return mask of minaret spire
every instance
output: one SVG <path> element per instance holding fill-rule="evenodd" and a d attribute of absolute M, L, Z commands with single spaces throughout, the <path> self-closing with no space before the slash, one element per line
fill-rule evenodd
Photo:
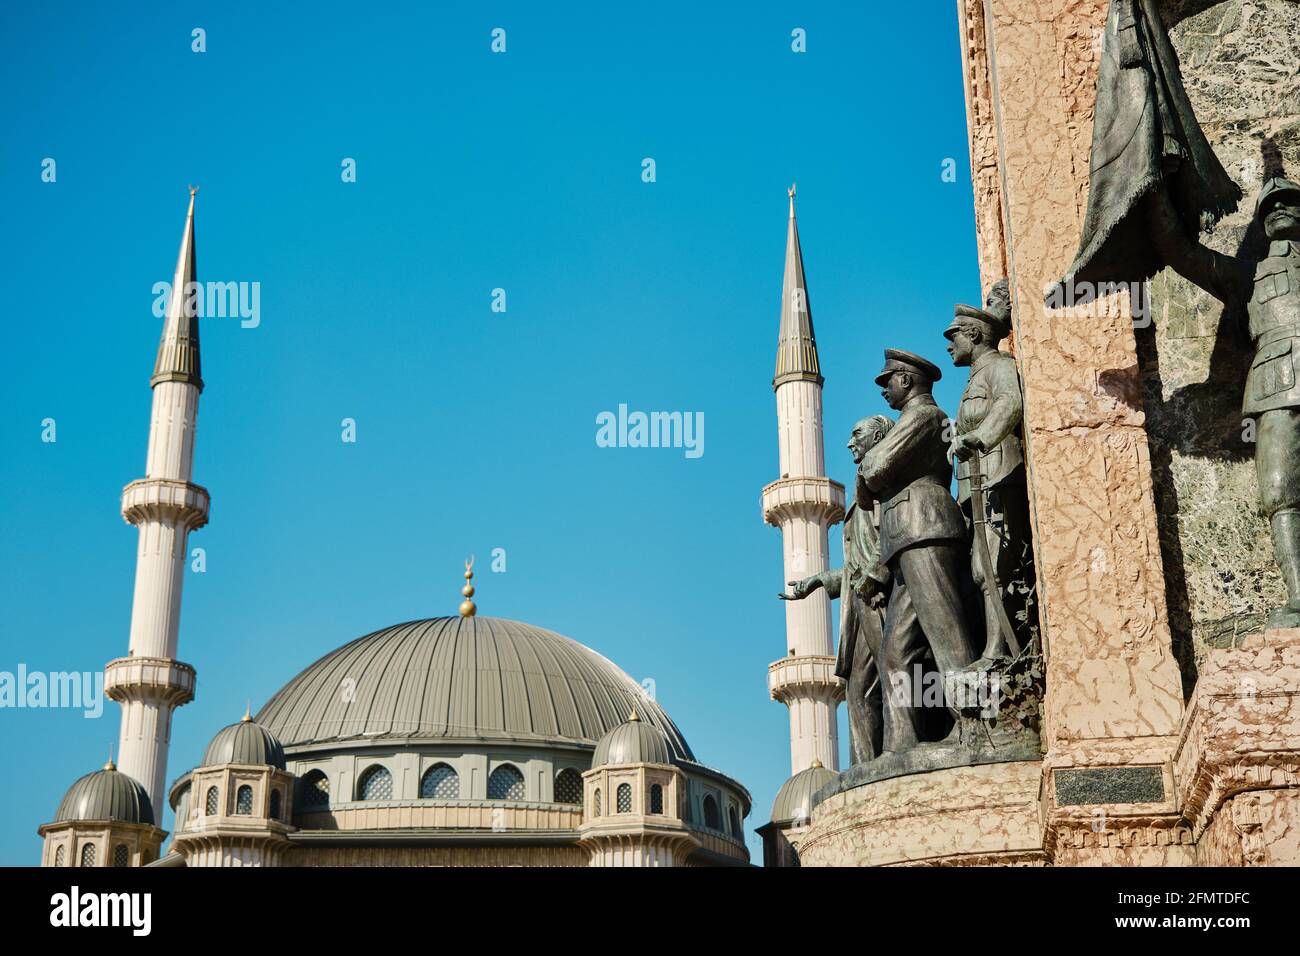
<path fill-rule="evenodd" d="M 147 790 L 156 818 L 161 821 L 172 711 L 194 698 L 195 670 L 176 659 L 182 588 L 189 532 L 206 524 L 209 507 L 208 491 L 190 480 L 200 390 L 198 315 L 194 222 L 195 187 L 191 187 L 189 205 L 151 386 L 153 394 L 145 477 L 125 486 L 121 509 L 124 519 L 140 529 L 128 656 L 110 661 L 106 668 L 105 692 L 123 707 L 118 753 L 119 769 L 137 780 Z"/>
<path fill-rule="evenodd" d="M 189 206 L 171 286 L 171 292 L 151 385 L 166 381 L 179 381 L 192 384 L 202 391 L 199 337 L 199 292 L 196 281 L 196 256 L 194 234 L 194 213 L 197 188 L 191 185 Z"/>
<path fill-rule="evenodd" d="M 795 186 L 788 188 L 790 202 L 776 369 L 773 381 L 777 405 L 780 478 L 763 489 L 763 520 L 781 529 L 784 557 L 782 582 L 804 578 L 828 568 L 828 528 L 844 517 L 844 487 L 826 478 L 822 426 L 822 378 L 816 346 L 794 206 Z M 786 602 L 786 638 L 782 657 L 768 667 L 770 695 L 790 707 L 791 773 L 805 770 L 816 760 L 832 770 L 838 767 L 837 705 L 844 693 L 843 684 L 835 675 L 830 604 L 823 589 L 802 600 Z"/>
<path fill-rule="evenodd" d="M 819 386 L 823 383 L 820 368 L 795 213 L 795 185 L 788 188 L 789 202 L 789 213 L 776 368 L 773 384 L 774 390 L 785 382 L 802 380 L 813 381 Z"/>

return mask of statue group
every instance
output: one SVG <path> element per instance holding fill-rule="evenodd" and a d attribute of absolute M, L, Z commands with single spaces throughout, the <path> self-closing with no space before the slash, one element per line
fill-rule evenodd
<path fill-rule="evenodd" d="M 931 395 L 941 370 L 920 355 L 888 348 L 877 382 L 898 420 L 876 415 L 857 423 L 848 444 L 857 468 L 854 496 L 844 523 L 845 567 L 791 582 L 785 600 L 800 600 L 822 587 L 841 604 L 838 674 L 846 680 L 852 763 L 888 774 L 1022 756 L 1011 752 L 1037 746 L 1037 717 L 1042 688 L 1023 438 L 1023 398 L 1014 357 L 997 347 L 1012 329 L 1011 302 L 1005 279 L 994 286 L 982 308 L 959 305 L 945 335 L 953 364 L 971 369 L 955 420 L 948 420 Z M 1221 166 L 1195 116 L 1181 78 L 1180 65 L 1154 0 L 1110 0 L 1099 65 L 1087 209 L 1075 262 L 1046 296 L 1047 309 L 1069 308 L 1121 289 L 1131 290 L 1166 267 L 1176 271 L 1242 315 L 1243 346 L 1253 354 L 1243 386 L 1242 417 L 1253 423 L 1260 512 L 1269 523 L 1275 555 L 1288 598 L 1268 616 L 1270 628 L 1300 628 L 1300 186 L 1276 163 L 1266 169 L 1252 217 L 1267 250 L 1259 256 L 1226 256 L 1200 243 L 1199 234 L 1237 206 L 1243 192 Z M 950 493 L 955 466 L 958 493 Z"/>
<path fill-rule="evenodd" d="M 1007 678 L 1037 660 L 1033 565 L 1022 441 L 1022 395 L 1014 358 L 997 347 L 1012 329 L 1010 301 L 1005 280 L 995 285 L 983 307 L 959 305 L 945 333 L 952 362 L 971 371 L 955 420 L 938 407 L 931 390 L 942 374 L 937 365 L 914 353 L 886 348 L 884 366 L 875 380 L 897 420 L 878 414 L 857 422 L 847 444 L 856 466 L 855 492 L 844 522 L 844 567 L 790 582 L 783 599 L 800 600 L 822 588 L 841 605 L 837 674 L 845 680 L 852 762 L 857 765 L 920 751 L 949 764 L 965 762 L 981 751 L 993 752 L 1033 731 L 1033 721 L 1006 721 Z M 951 492 L 955 464 L 958 495 Z"/>

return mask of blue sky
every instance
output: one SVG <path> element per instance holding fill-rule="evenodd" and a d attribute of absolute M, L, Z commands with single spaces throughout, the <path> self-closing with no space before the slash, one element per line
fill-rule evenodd
<path fill-rule="evenodd" d="M 918 350 L 946 369 L 935 395 L 952 413 L 964 374 L 950 370 L 941 335 L 954 303 L 979 297 L 956 7 L 937 0 L 919 6 L 755 3 L 728 13 L 697 5 L 315 4 L 292 13 L 269 4 L 6 4 L 0 56 L 6 135 L 0 145 L 0 298 L 7 306 L 5 346 L 0 352 L 1 670 L 95 670 L 126 651 L 137 535 L 119 516 L 120 488 L 143 473 L 158 322 L 151 287 L 171 277 L 190 183 L 201 185 L 196 216 L 199 279 L 261 283 L 261 325 L 212 317 L 202 327 L 204 379 L 194 476 L 212 492 L 211 523 L 190 539 L 207 551 L 207 572 L 186 574 L 179 655 L 198 669 L 197 699 L 176 714 L 168 777 L 193 766 L 213 732 L 264 701 L 305 665 L 353 637 L 404 620 L 456 613 L 464 556 L 479 555 L 479 611 L 555 629 L 604 653 L 639 681 L 647 677 L 701 759 L 741 780 L 755 796 L 749 846 L 789 768 L 787 710 L 767 697 L 766 666 L 784 650 L 780 533 L 761 522 L 759 491 L 778 476 L 773 374 L 789 183 L 797 180 L 801 238 L 824 375 L 828 470 L 842 482 L 852 475 L 844 440 L 857 417 L 887 410 L 872 382 L 886 345 Z M 0 790 L 0 864 L 37 863 L 37 830 L 73 779 L 101 765 L 118 732 L 118 708 L 110 701 L 97 721 L 73 711 L 0 710 L 8 784 Z M 596 417 L 618 407 L 705 413 L 705 453 L 596 447 Z M 486 570 L 495 547 L 507 549 L 507 573 Z M 506 29 L 507 53 L 490 53 L 492 28 Z M 357 443 L 340 441 L 341 419 L 357 421 Z M 206 29 L 207 53 L 191 52 L 192 28 Z M 807 53 L 790 51 L 793 28 L 807 30 Z M 341 182 L 342 158 L 356 159 L 357 182 Z M 43 158 L 56 159 L 57 182 L 41 182 Z M 506 289 L 507 312 L 492 312 L 492 288 Z M 41 442 L 44 418 L 57 420 L 57 442 Z M 655 159 L 657 182 L 641 182 L 643 158 Z M 956 161 L 956 182 L 940 177 L 946 158 Z"/>

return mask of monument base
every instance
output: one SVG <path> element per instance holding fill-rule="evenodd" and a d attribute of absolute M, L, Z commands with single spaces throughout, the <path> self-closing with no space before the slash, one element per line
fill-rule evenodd
<path fill-rule="evenodd" d="M 1239 648 L 1210 651 L 1188 706 L 1174 764 L 1182 812 L 1196 839 L 1196 863 L 1205 866 L 1300 866 L 1300 629 L 1277 629 L 1247 637 Z"/>
<path fill-rule="evenodd" d="M 798 846 L 800 866 L 979 865 L 1045 865 L 1039 809 L 1041 761 L 1035 753 L 1033 758 L 917 772 L 847 786 L 834 793 L 835 783 L 821 790 L 811 823 Z M 846 770 L 847 784 L 856 770 L 868 770 L 872 765 Z"/>

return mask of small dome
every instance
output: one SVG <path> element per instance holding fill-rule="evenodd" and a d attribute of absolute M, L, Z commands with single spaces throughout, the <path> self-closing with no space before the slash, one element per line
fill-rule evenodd
<path fill-rule="evenodd" d="M 835 780 L 839 776 L 836 772 L 824 767 L 818 760 L 814 760 L 812 766 L 790 777 L 780 788 L 773 805 L 771 819 L 773 823 L 785 824 L 801 818 L 805 823 L 811 815 L 812 805 L 812 796 L 825 785 Z"/>
<path fill-rule="evenodd" d="M 598 742 L 593 757 L 593 768 L 605 765 L 643 763 L 668 764 L 672 762 L 669 742 L 664 732 L 652 725 L 641 721 L 634 710 L 628 720 L 606 733 Z"/>
<path fill-rule="evenodd" d="M 59 806 L 53 823 L 74 821 L 106 821 L 154 825 L 155 820 L 149 797 L 142 785 L 133 778 L 117 770 L 111 761 L 104 768 L 81 777 L 68 789 Z"/>
<path fill-rule="evenodd" d="M 268 730 L 246 716 L 241 721 L 224 728 L 215 735 L 205 752 L 201 765 L 210 766 L 230 763 L 237 764 L 270 765 L 281 770 L 285 769 L 285 755 L 280 741 Z"/>

